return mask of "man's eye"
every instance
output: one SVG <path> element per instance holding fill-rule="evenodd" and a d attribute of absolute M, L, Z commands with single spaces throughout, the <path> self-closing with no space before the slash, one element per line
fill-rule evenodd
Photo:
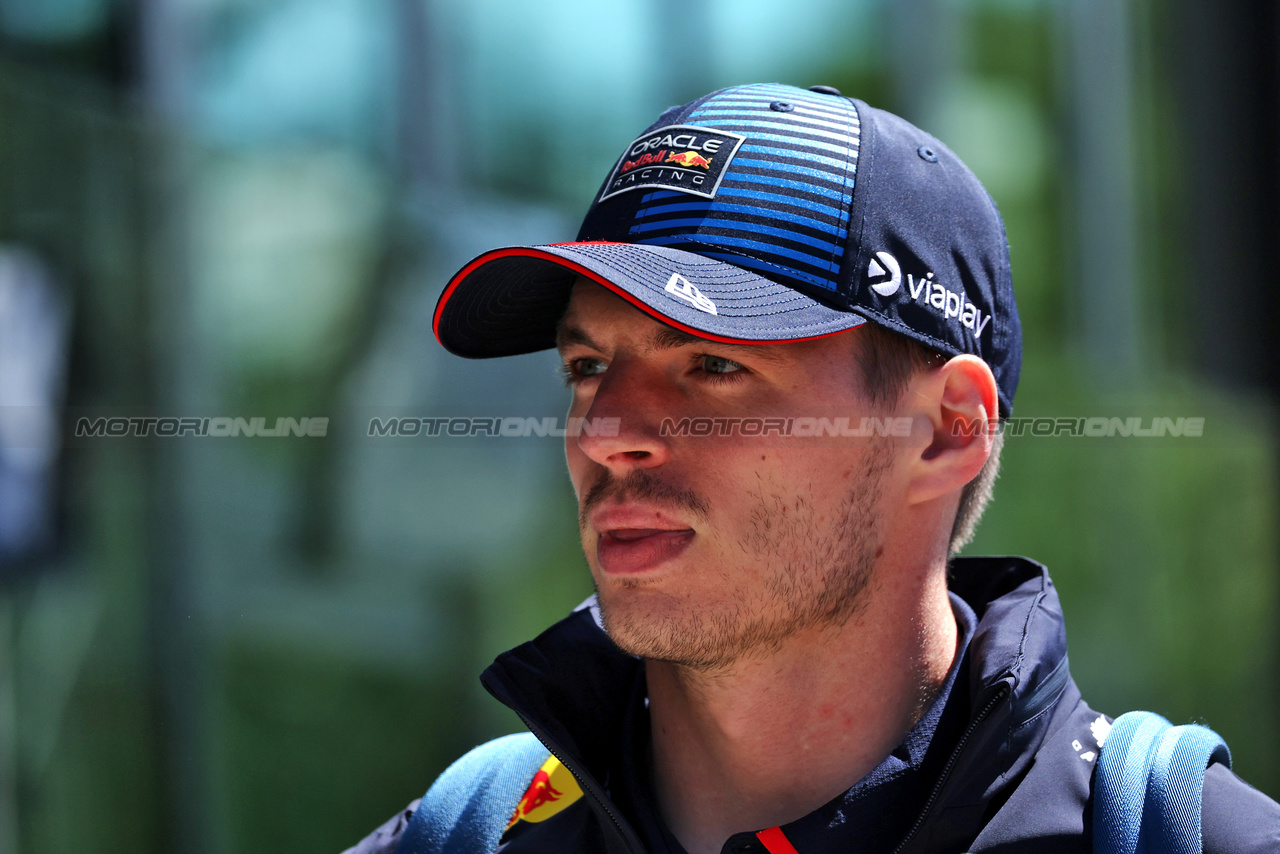
<path fill-rule="evenodd" d="M 567 383 L 571 384 L 586 378 L 603 374 L 607 368 L 607 364 L 603 359 L 588 357 L 572 359 L 562 367 L 562 372 Z"/>
<path fill-rule="evenodd" d="M 703 362 L 702 367 L 707 373 L 714 374 L 728 374 L 743 370 L 743 366 L 736 362 L 719 356 L 709 355 L 702 356 Z"/>

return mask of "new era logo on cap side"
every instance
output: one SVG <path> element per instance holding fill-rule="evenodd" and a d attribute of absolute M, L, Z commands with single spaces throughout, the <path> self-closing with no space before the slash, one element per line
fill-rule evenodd
<path fill-rule="evenodd" d="M 935 280 L 933 272 L 928 272 L 925 277 L 916 278 L 907 273 L 907 294 L 909 298 L 941 315 L 947 323 L 954 319 L 980 338 L 991 317 L 969 301 L 964 291 L 954 292 Z M 876 252 L 868 266 L 868 275 L 871 289 L 881 296 L 890 297 L 899 291 L 901 280 L 900 266 L 895 257 L 886 252 Z M 874 281 L 887 275 L 891 277 L 886 281 L 878 282 Z"/>
<path fill-rule="evenodd" d="M 702 311 L 717 316 L 717 310 L 715 304 L 690 282 L 678 273 L 673 273 L 665 286 L 665 291 L 690 304 Z"/>
<path fill-rule="evenodd" d="M 714 198 L 727 167 L 746 137 L 732 133 L 694 126 L 676 125 L 657 129 L 634 141 L 616 164 L 600 197 L 600 202 L 620 193 L 640 188 L 658 188 L 678 191 L 709 198 Z"/>

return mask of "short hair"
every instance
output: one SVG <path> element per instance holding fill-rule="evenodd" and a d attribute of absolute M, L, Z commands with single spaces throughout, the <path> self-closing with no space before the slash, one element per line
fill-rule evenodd
<path fill-rule="evenodd" d="M 859 362 L 864 395 L 873 405 L 888 408 L 895 407 L 911 381 L 919 372 L 940 367 L 948 357 L 905 336 L 886 329 L 869 321 L 855 331 L 859 345 Z M 1004 438 L 1003 430 L 995 430 L 991 454 L 981 470 L 962 490 L 949 541 L 949 554 L 955 554 L 971 541 L 981 517 L 992 496 L 998 474 Z"/>

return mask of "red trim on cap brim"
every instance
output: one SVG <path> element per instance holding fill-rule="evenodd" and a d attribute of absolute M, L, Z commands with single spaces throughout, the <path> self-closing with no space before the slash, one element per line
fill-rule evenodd
<path fill-rule="evenodd" d="M 850 330 L 844 329 L 817 335 L 796 338 L 763 340 L 753 339 L 739 339 L 718 335 L 688 326 L 665 315 L 624 289 L 604 278 L 599 274 L 563 257 L 531 247 L 510 247 L 490 251 L 479 256 L 462 269 L 452 278 L 439 299 L 433 319 L 433 333 L 441 346 L 445 346 L 440 337 L 439 328 L 440 320 L 447 302 L 464 279 L 481 266 L 503 257 L 524 256 L 547 260 L 585 277 L 606 288 L 661 322 L 697 337 L 726 344 L 745 345 L 767 345 L 810 341 L 832 336 Z M 633 245 L 607 241 L 592 241 L 589 245 Z M 560 246 L 587 245 L 587 243 L 563 243 L 548 245 Z"/>

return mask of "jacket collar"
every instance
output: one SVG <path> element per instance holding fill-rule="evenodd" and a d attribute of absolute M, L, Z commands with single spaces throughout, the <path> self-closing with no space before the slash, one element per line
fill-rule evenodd
<path fill-rule="evenodd" d="M 1064 621 L 1057 594 L 1045 566 L 1022 557 L 972 557 L 952 559 L 948 586 L 972 606 L 980 621 L 969 648 L 970 723 L 935 784 L 933 793 L 912 830 L 897 849 L 896 854 L 954 847 L 972 840 L 984 824 L 991 804 L 1023 776 L 1048 732 L 1053 711 L 1070 684 Z"/>
<path fill-rule="evenodd" d="M 898 850 L 907 852 L 944 838 L 976 835 L 989 802 L 1025 770 L 1048 730 L 1048 714 L 1069 683 L 1064 625 L 1057 594 L 1043 565 L 1018 556 L 954 558 L 950 566 L 950 588 L 972 607 L 979 620 L 969 647 L 969 725 L 937 781 L 923 813 Z M 622 741 L 625 713 L 642 662 L 618 649 L 604 633 L 591 599 L 584 606 L 534 639 L 500 656 L 481 676 L 483 685 L 499 700 L 514 710 L 531 730 L 578 778 L 607 830 L 624 849 L 644 850 L 637 836 L 609 801 L 603 785 L 611 755 Z M 946 810 L 947 822 L 935 821 Z"/>

